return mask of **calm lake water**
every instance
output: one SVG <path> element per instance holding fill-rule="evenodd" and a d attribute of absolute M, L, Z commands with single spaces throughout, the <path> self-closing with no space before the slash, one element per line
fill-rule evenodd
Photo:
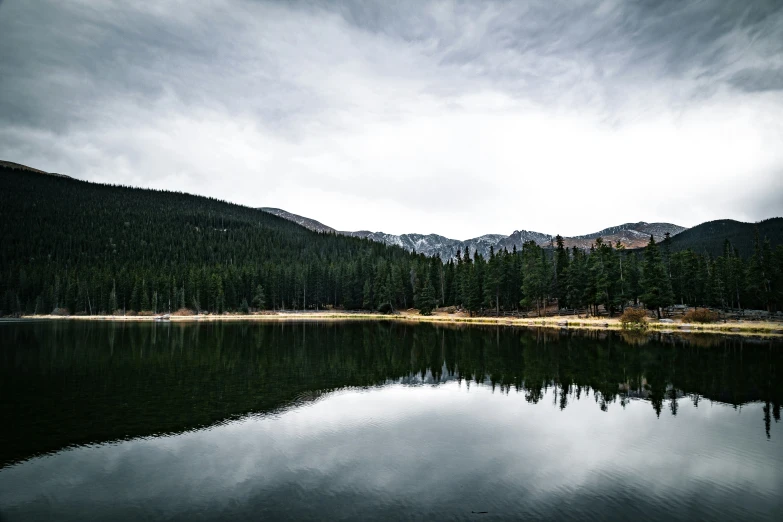
<path fill-rule="evenodd" d="M 783 431 L 779 422 L 783 385 L 783 342 L 700 335 L 678 336 L 541 331 L 494 327 L 453 328 L 389 323 L 319 323 L 134 324 L 75 322 L 0 323 L 0 520 L 236 520 L 507 519 L 550 520 L 783 520 Z"/>

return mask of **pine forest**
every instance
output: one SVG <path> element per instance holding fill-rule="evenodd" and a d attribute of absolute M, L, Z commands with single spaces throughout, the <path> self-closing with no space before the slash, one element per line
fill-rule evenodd
<path fill-rule="evenodd" d="M 439 306 L 468 310 L 472 315 L 519 311 L 540 314 L 545 309 L 582 309 L 614 315 L 630 305 L 656 311 L 675 304 L 737 309 L 783 310 L 783 246 L 756 232 L 749 255 L 742 255 L 727 238 L 719 255 L 681 245 L 674 249 L 670 238 L 634 251 L 598 238 L 590 249 L 566 248 L 560 236 L 550 246 L 528 242 L 520 249 L 493 251 L 486 257 L 474 252 L 461 252 L 453 259 L 443 260 L 362 239 L 331 233 L 317 233 L 262 211 L 209 198 L 178 193 L 107 185 L 1 168 L 3 192 L 0 201 L 0 313 L 6 316 L 29 314 L 151 314 L 185 309 L 198 313 L 338 309 L 388 312 L 414 308 L 427 315 Z"/>

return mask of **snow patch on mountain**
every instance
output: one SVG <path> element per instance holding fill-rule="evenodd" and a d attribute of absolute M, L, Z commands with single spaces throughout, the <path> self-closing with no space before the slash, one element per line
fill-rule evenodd
<path fill-rule="evenodd" d="M 603 238 L 616 235 L 627 235 L 631 237 L 646 237 L 648 240 L 651 235 L 657 239 L 663 238 L 667 231 L 671 235 L 675 235 L 687 228 L 667 223 L 654 223 L 638 222 L 636 223 L 626 223 L 618 226 L 610 227 L 594 233 L 574 237 L 573 239 L 595 239 L 599 237 Z"/>
<path fill-rule="evenodd" d="M 429 256 L 437 255 L 445 261 L 453 258 L 459 253 L 463 255 L 468 250 L 471 256 L 478 252 L 486 257 L 492 248 L 496 251 L 504 249 L 511 251 L 521 249 L 524 243 L 532 241 L 541 246 L 554 246 L 556 236 L 528 230 L 516 230 L 508 236 L 500 234 L 488 234 L 466 240 L 457 240 L 434 234 L 407 234 L 397 235 L 365 230 L 355 231 L 338 231 L 315 220 L 287 212 L 281 209 L 265 207 L 262 210 L 295 222 L 300 225 L 318 232 L 335 232 L 345 235 L 362 238 L 390 245 L 397 246 Z M 620 243 L 627 248 L 639 248 L 647 244 L 651 235 L 658 241 L 662 241 L 667 232 L 673 236 L 687 229 L 674 224 L 637 222 L 610 227 L 594 233 L 564 238 L 565 247 L 589 248 L 599 236 L 606 242 Z"/>

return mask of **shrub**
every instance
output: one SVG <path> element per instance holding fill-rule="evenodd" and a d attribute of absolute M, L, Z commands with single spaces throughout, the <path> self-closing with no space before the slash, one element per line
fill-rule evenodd
<path fill-rule="evenodd" d="M 378 312 L 382 313 L 383 314 L 389 314 L 393 312 L 393 308 L 390 302 L 383 302 L 378 308 Z"/>
<path fill-rule="evenodd" d="M 176 311 L 171 314 L 173 316 L 190 316 L 195 314 L 192 310 L 185 308 L 180 308 L 180 309 Z"/>
<path fill-rule="evenodd" d="M 646 310 L 638 308 L 626 308 L 620 317 L 620 321 L 623 329 L 634 328 L 638 328 L 643 329 L 647 327 L 647 314 Z"/>
<path fill-rule="evenodd" d="M 66 316 L 70 315 L 69 310 L 66 308 L 55 308 L 51 313 L 51 315 L 60 316 Z"/>
<path fill-rule="evenodd" d="M 713 323 L 718 321 L 719 317 L 718 313 L 705 309 L 696 308 L 696 309 L 690 311 L 683 315 L 682 321 L 688 323 Z"/>

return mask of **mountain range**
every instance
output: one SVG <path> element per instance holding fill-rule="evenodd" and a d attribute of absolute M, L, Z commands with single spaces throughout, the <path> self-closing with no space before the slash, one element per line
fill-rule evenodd
<path fill-rule="evenodd" d="M 495 250 L 506 249 L 511 252 L 515 246 L 519 250 L 524 242 L 532 241 L 544 247 L 554 243 L 555 235 L 525 230 L 516 230 L 511 235 L 489 234 L 466 240 L 451 239 L 440 235 L 413 233 L 398 235 L 364 230 L 356 231 L 339 231 L 316 220 L 288 212 L 279 208 L 263 207 L 259 209 L 294 222 L 311 230 L 324 233 L 333 233 L 368 239 L 385 244 L 400 246 L 407 250 L 431 256 L 438 254 L 443 260 L 453 258 L 458 251 L 463 252 L 469 248 L 471 253 L 477 251 L 486 256 L 492 246 Z M 615 243 L 620 242 L 627 248 L 640 248 L 647 244 L 651 235 L 658 241 L 662 240 L 667 232 L 674 236 L 688 229 L 681 226 L 669 223 L 656 223 L 636 222 L 614 226 L 589 234 L 571 237 L 564 237 L 564 242 L 567 247 L 589 248 L 598 237 Z"/>
<path fill-rule="evenodd" d="M 662 240 L 667 231 L 672 237 L 671 250 L 676 251 L 688 249 L 714 256 L 722 255 L 726 239 L 742 256 L 749 256 L 753 253 L 756 234 L 763 240 L 769 240 L 773 248 L 783 243 L 783 218 L 776 217 L 753 223 L 724 219 L 707 222 L 688 228 L 668 223 L 648 223 L 644 222 L 628 223 L 603 229 L 594 233 L 563 238 L 567 247 L 589 248 L 597 237 L 602 237 L 605 241 L 620 242 L 627 248 L 640 248 L 647 244 L 651 235 L 658 241 Z M 437 254 L 444 260 L 453 258 L 458 251 L 464 252 L 469 247 L 472 255 L 476 250 L 486 256 L 491 246 L 497 249 L 520 249 L 523 243 L 531 240 L 542 246 L 550 246 L 554 241 L 555 235 L 525 230 L 516 230 L 511 235 L 489 234 L 466 240 L 451 239 L 440 235 L 415 233 L 398 235 L 363 230 L 355 231 L 339 231 L 316 220 L 288 212 L 277 208 L 264 207 L 259 210 L 312 231 L 369 239 L 380 244 L 399 246 L 407 250 L 431 256 Z M 67 175 L 49 172 L 12 162 L 0 160 L 0 171 L 39 174 L 59 178 L 74 179 Z"/>

